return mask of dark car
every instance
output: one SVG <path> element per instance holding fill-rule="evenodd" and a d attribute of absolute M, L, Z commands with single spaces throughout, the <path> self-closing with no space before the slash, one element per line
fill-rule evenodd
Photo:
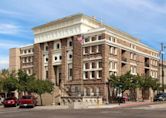
<path fill-rule="evenodd" d="M 7 98 L 2 102 L 5 108 L 6 107 L 16 107 L 18 103 L 18 101 L 16 97 L 10 97 L 8 98 Z"/>
<path fill-rule="evenodd" d="M 36 106 L 37 104 L 36 98 L 34 96 L 28 95 L 26 96 L 22 96 L 21 100 L 20 98 L 19 101 L 19 107 L 32 107 L 32 108 Z"/>
<path fill-rule="evenodd" d="M 154 101 L 166 101 L 166 93 L 161 93 L 157 94 L 154 98 Z"/>

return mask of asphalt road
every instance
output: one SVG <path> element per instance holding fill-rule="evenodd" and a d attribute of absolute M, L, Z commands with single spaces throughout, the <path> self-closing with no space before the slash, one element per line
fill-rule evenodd
<path fill-rule="evenodd" d="M 0 108 L 0 118 L 166 118 L 166 108 L 158 108 L 148 109 L 149 106 L 144 106 L 145 107 L 133 108 L 128 108 L 104 109 L 97 109 L 79 110 L 70 110 L 72 109 L 66 110 L 45 110 L 31 109 L 27 109 L 9 108 Z M 146 107 L 146 109 L 144 108 Z"/>

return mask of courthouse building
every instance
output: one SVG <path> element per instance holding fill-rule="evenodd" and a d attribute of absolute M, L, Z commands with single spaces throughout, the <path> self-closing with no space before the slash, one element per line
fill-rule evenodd
<path fill-rule="evenodd" d="M 108 80 L 109 76 L 113 74 L 118 75 L 124 74 L 130 70 L 132 75 L 141 74 L 146 74 L 151 76 L 154 78 L 158 78 L 159 74 L 158 69 L 159 55 L 158 51 L 155 50 L 142 43 L 137 39 L 126 33 L 104 24 L 98 21 L 94 17 L 90 17 L 83 14 L 77 14 L 71 16 L 65 17 L 33 28 L 34 36 L 34 44 L 18 48 L 14 48 L 10 49 L 10 70 L 14 69 L 16 70 L 21 69 L 25 70 L 28 74 L 35 74 L 38 79 L 49 80 L 55 83 L 56 89 L 60 91 L 56 96 L 62 97 L 65 96 L 101 96 L 105 102 L 108 100 Z"/>

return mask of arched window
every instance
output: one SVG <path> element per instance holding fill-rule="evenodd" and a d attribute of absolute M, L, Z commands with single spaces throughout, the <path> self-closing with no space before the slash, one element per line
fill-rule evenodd
<path fill-rule="evenodd" d="M 96 87 L 96 96 L 99 96 L 100 95 L 100 91 L 99 87 Z"/>
<path fill-rule="evenodd" d="M 84 96 L 87 96 L 87 88 L 84 88 Z"/>

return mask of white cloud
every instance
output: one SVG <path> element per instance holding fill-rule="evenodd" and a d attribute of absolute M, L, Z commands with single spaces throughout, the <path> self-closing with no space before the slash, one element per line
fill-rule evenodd
<path fill-rule="evenodd" d="M 21 27 L 13 24 L 5 23 L 0 23 L 0 34 L 8 34 L 12 35 L 19 34 L 21 31 Z"/>
<path fill-rule="evenodd" d="M 24 43 L 21 43 L 17 41 L 6 40 L 4 39 L 0 39 L 0 48 L 3 49 L 8 49 L 16 47 L 21 47 L 19 46 L 24 45 Z"/>

